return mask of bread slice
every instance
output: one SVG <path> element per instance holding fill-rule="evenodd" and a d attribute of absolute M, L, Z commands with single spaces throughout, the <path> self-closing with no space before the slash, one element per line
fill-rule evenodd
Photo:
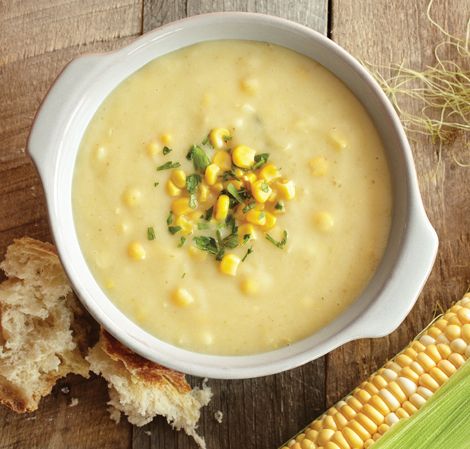
<path fill-rule="evenodd" d="M 210 388 L 203 384 L 202 389 L 196 388 L 192 390 L 186 381 L 184 375 L 147 360 L 134 353 L 120 343 L 106 331 L 102 331 L 99 342 L 91 349 L 87 358 L 92 371 L 104 377 L 108 382 L 110 398 L 109 404 L 112 418 L 118 421 L 122 412 L 133 425 L 142 426 L 149 422 L 157 415 L 163 415 L 172 426 L 177 429 L 182 429 L 196 441 L 200 447 L 205 449 L 206 445 L 203 438 L 196 433 L 196 426 L 200 416 L 200 409 L 210 401 L 212 394 Z"/>
<path fill-rule="evenodd" d="M 76 300 L 52 245 L 26 237 L 17 240 L 8 248 L 5 259 L 0 265 L 9 279 L 0 284 L 0 402 L 19 413 L 35 411 L 42 397 L 49 394 L 57 379 L 71 373 L 76 373 L 88 378 L 89 368 L 80 351 L 88 345 L 85 339 L 88 332 L 83 332 L 78 324 L 85 313 Z"/>

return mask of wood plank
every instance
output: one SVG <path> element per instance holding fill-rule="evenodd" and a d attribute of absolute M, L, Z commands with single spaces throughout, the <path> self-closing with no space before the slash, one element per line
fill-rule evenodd
<path fill-rule="evenodd" d="M 279 375 L 243 381 L 222 381 L 210 380 L 209 385 L 213 388 L 214 398 L 207 408 L 203 409 L 200 425 L 200 432 L 205 436 L 208 448 L 238 449 L 242 448 L 272 449 L 287 439 L 324 408 L 325 360 L 321 359 L 302 367 Z M 296 2 L 247 0 L 213 1 L 190 0 L 186 2 L 179 0 L 174 2 L 166 0 L 154 1 L 144 0 L 144 32 L 170 21 L 197 14 L 218 11 L 244 11 L 268 13 L 297 21 L 326 34 L 327 19 L 327 0 L 313 1 L 304 0 Z M 133 449 L 164 448 L 193 449 L 197 447 L 187 436 L 173 433 L 162 419 L 157 419 L 142 428 L 133 428 Z M 224 417 L 221 425 L 215 420 L 214 413 L 218 410 L 222 410 Z M 201 381 L 193 378 L 189 381 L 194 385 Z"/>
<path fill-rule="evenodd" d="M 2 255 L 13 238 L 28 235 L 50 241 L 50 235 L 41 185 L 33 166 L 25 154 L 26 141 L 36 110 L 54 79 L 66 64 L 77 55 L 88 52 L 105 51 L 123 46 L 141 33 L 142 5 L 140 0 L 132 1 L 61 1 L 31 0 L 19 2 L 14 0 L 1 3 L 0 10 L 0 96 L 2 103 L 0 110 L 0 254 Z M 105 404 L 108 399 L 106 384 L 102 379 L 94 378 L 88 381 L 77 376 L 70 376 L 60 383 L 69 385 L 71 392 L 65 396 L 57 386 L 51 395 L 43 400 L 38 411 L 28 415 L 16 415 L 5 408 L 0 407 L 0 448 L 60 449 L 66 447 L 94 449 L 126 449 L 130 448 L 131 426 L 124 420 L 119 426 L 110 420 Z M 72 396 L 80 401 L 76 407 L 69 407 Z"/>
<path fill-rule="evenodd" d="M 414 309 L 397 331 L 387 338 L 349 343 L 328 355 L 327 386 L 327 403 L 331 404 L 347 393 L 385 361 L 397 352 L 433 318 L 436 308 L 446 307 L 461 297 L 467 288 L 470 277 L 470 219 L 468 203 L 470 188 L 468 181 L 468 168 L 459 167 L 453 158 L 464 160 L 469 158 L 462 135 L 452 146 L 444 147 L 442 164 L 438 165 L 437 146 L 432 144 L 429 139 L 419 136 L 413 136 L 412 145 L 423 200 L 428 214 L 440 237 L 440 247 L 437 261 L 430 278 Z M 426 17 L 427 0 L 414 1 L 398 0 L 392 3 L 386 0 L 368 0 L 361 3 L 361 8 L 357 8 L 356 3 L 349 0 L 335 0 L 333 4 L 332 28 L 331 33 L 333 39 L 361 60 L 380 65 L 386 65 L 392 62 L 403 62 L 419 69 L 435 63 L 433 47 L 444 38 L 429 22 Z M 470 15 L 470 3 L 465 0 L 456 0 L 451 4 L 443 0 L 433 3 L 432 16 L 452 32 L 464 35 L 466 22 Z M 345 366 L 348 370 L 348 376 L 344 375 Z M 455 53 L 447 56 L 456 58 Z"/>

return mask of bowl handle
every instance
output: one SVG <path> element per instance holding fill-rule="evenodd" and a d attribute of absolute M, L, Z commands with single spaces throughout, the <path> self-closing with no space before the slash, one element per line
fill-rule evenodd
<path fill-rule="evenodd" d="M 366 313 L 356 320 L 349 331 L 349 335 L 354 339 L 361 338 L 375 338 L 387 335 L 394 331 L 404 320 L 415 304 L 430 274 L 436 258 L 438 247 L 438 237 L 425 212 L 421 199 L 418 193 L 410 212 L 409 220 L 407 224 L 408 230 L 406 238 L 402 244 L 401 260 L 397 264 L 390 277 L 384 286 L 383 299 L 379 302 L 373 303 Z"/>
<path fill-rule="evenodd" d="M 27 142 L 27 152 L 32 159 L 41 178 L 46 194 L 52 185 L 54 174 L 54 167 L 57 161 L 59 145 L 57 143 L 62 130 L 67 127 L 68 119 L 76 106 L 76 102 L 70 101 L 70 93 L 78 82 L 91 75 L 101 55 L 86 55 L 73 60 L 68 64 L 58 76 L 40 106 L 33 123 Z"/>

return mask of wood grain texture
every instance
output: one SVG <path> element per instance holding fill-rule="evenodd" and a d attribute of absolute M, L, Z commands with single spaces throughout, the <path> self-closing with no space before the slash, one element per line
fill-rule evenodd
<path fill-rule="evenodd" d="M 24 153 L 27 136 L 36 110 L 51 83 L 66 63 L 78 54 L 119 48 L 141 33 L 173 20 L 200 13 L 227 10 L 262 12 L 286 17 L 326 33 L 328 8 L 332 13 L 330 20 L 332 38 L 358 57 L 380 65 L 404 60 L 417 67 L 433 62 L 432 45 L 440 37 L 424 16 L 427 0 L 363 0 L 359 9 L 356 0 L 332 0 L 329 9 L 327 0 L 59 0 L 0 0 L 0 191 L 0 254 L 13 239 L 26 234 L 49 241 L 50 237 L 42 191 L 34 168 Z M 453 155 L 469 163 L 464 147 L 469 144 L 461 139 L 446 151 L 436 176 L 436 150 L 427 140 L 418 137 L 413 147 L 423 199 L 429 215 L 441 238 L 439 256 L 431 278 L 412 313 L 401 327 L 388 338 L 352 342 L 333 352 L 327 357 L 280 375 L 244 381 L 209 381 L 215 398 L 203 412 L 199 432 L 206 437 L 209 449 L 274 449 L 323 411 L 325 407 L 340 398 L 409 341 L 432 317 L 436 304 L 445 306 L 459 297 L 469 282 L 470 228 L 468 171 L 455 165 Z M 105 404 L 107 399 L 105 383 L 96 377 L 89 381 L 70 375 L 64 382 L 70 386 L 71 392 L 65 396 L 57 386 L 37 412 L 26 417 L 0 409 L 0 449 L 193 449 L 197 446 L 183 433 L 176 433 L 160 418 L 142 428 L 132 427 L 124 421 L 116 426 L 108 417 Z M 467 0 L 440 1 L 433 8 L 435 17 L 453 31 L 461 30 L 470 8 Z M 223 423 L 217 423 L 213 415 L 218 409 L 224 413 Z M 67 407 L 72 397 L 80 399 L 76 407 Z M 191 382 L 194 386 L 202 381 L 192 378 Z"/>
<path fill-rule="evenodd" d="M 440 238 L 440 246 L 436 263 L 429 280 L 413 310 L 399 329 L 386 338 L 353 342 L 346 345 L 328 355 L 326 393 L 328 406 L 339 399 L 398 351 L 432 319 L 436 311 L 444 309 L 460 298 L 467 289 L 470 278 L 470 199 L 469 168 L 458 167 L 453 157 L 468 163 L 468 137 L 460 135 L 452 145 L 444 146 L 442 162 L 438 163 L 438 146 L 423 136 L 410 135 L 410 139 L 422 195 L 426 211 Z M 419 69 L 435 63 L 433 47 L 445 38 L 426 18 L 427 0 L 396 0 L 392 2 L 385 0 L 363 0 L 359 9 L 354 0 L 333 0 L 331 37 L 358 58 L 376 65 L 388 65 L 392 62 L 404 62 L 409 66 Z M 470 16 L 470 4 L 467 0 L 443 1 L 434 2 L 431 12 L 433 18 L 454 34 L 464 35 L 466 22 Z M 456 58 L 457 54 L 450 52 L 447 57 Z M 344 367 L 348 367 L 348 375 L 344 376 Z"/>

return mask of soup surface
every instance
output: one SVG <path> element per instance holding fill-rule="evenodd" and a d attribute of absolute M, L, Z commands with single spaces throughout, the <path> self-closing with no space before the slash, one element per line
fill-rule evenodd
<path fill-rule="evenodd" d="M 73 183 L 74 218 L 81 247 L 91 270 L 104 291 L 125 314 L 153 335 L 183 348 L 213 354 L 252 354 L 281 347 L 311 335 L 335 318 L 357 298 L 373 274 L 385 249 L 390 226 L 392 201 L 389 174 L 382 143 L 365 109 L 344 84 L 319 64 L 295 52 L 265 43 L 242 41 L 216 41 L 195 45 L 156 59 L 122 82 L 105 100 L 89 124 L 78 153 Z M 233 160 L 235 148 L 243 144 L 256 151 L 256 167 L 222 167 L 211 181 L 195 159 L 187 160 L 188 150 L 195 144 L 212 160 L 216 145 Z M 253 231 L 247 231 L 218 255 L 219 241 L 247 222 L 245 213 L 255 216 Z M 254 181 L 245 179 L 252 173 L 260 180 L 258 194 L 270 193 L 265 203 L 250 196 Z M 224 206 L 216 203 L 222 194 L 229 198 L 228 214 L 215 218 Z M 175 200 L 192 197 L 192 208 L 175 209 Z M 264 163 L 277 173 L 273 179 L 259 175 Z M 241 195 L 242 206 L 227 190 L 230 181 Z M 186 189 L 190 173 L 198 185 Z M 254 154 L 239 149 L 241 156 L 250 159 Z M 187 181 L 178 178 L 177 170 L 183 170 Z M 216 252 L 210 249 L 215 240 Z M 205 137 L 215 129 L 211 139 Z"/>

